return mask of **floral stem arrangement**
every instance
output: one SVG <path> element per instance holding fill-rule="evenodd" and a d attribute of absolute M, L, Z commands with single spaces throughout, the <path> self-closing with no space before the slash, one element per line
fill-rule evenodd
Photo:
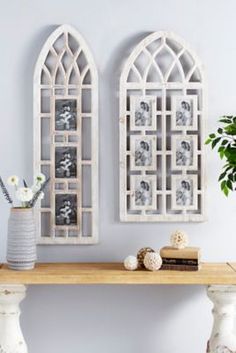
<path fill-rule="evenodd" d="M 29 188 L 24 178 L 23 180 L 23 186 L 19 186 L 19 177 L 14 175 L 9 177 L 7 181 L 7 184 L 14 187 L 15 194 L 15 198 L 20 202 L 19 208 L 33 208 L 35 205 L 38 199 L 43 199 L 44 195 L 44 190 L 49 181 L 49 177 L 47 180 L 44 174 L 41 173 L 36 176 L 33 186 Z M 0 178 L 0 187 L 5 198 L 8 203 L 14 208 L 13 200 L 10 194 L 1 177 Z"/>
<path fill-rule="evenodd" d="M 220 184 L 221 189 L 226 196 L 228 196 L 229 192 L 235 190 L 236 174 L 236 116 L 222 116 L 219 121 L 222 125 L 222 127 L 219 127 L 216 133 L 211 133 L 205 143 L 210 144 L 213 150 L 217 145 L 218 149 L 218 153 L 221 159 L 225 159 L 226 163 L 223 167 L 220 175 L 218 180 Z"/>

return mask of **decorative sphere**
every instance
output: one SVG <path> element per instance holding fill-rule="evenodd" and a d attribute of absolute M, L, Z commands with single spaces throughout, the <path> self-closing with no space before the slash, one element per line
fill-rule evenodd
<path fill-rule="evenodd" d="M 144 247 L 139 250 L 137 254 L 138 264 L 139 267 L 143 268 L 145 267 L 144 264 L 144 258 L 147 253 L 153 253 L 155 252 L 152 248 L 148 247 Z"/>
<path fill-rule="evenodd" d="M 138 267 L 138 261 L 136 257 L 131 255 L 127 257 L 126 257 L 124 261 L 124 265 L 125 269 L 132 271 L 137 269 Z"/>
<path fill-rule="evenodd" d="M 159 270 L 162 265 L 162 259 L 158 252 L 154 252 L 150 253 L 150 252 L 146 254 L 144 258 L 144 265 L 146 269 L 151 271 L 155 271 Z"/>
<path fill-rule="evenodd" d="M 186 247 L 188 244 L 188 238 L 187 234 L 181 231 L 177 230 L 171 236 L 171 240 L 170 238 L 171 244 L 171 246 L 178 249 L 182 249 Z"/>

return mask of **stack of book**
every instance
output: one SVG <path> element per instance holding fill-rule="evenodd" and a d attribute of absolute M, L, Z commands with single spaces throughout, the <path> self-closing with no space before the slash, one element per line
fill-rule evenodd
<path fill-rule="evenodd" d="M 160 255 L 162 258 L 162 265 L 161 269 L 166 270 L 189 271 L 198 271 L 200 268 L 200 248 L 196 247 L 187 247 L 183 249 L 178 249 L 168 246 L 164 247 L 160 250 Z"/>

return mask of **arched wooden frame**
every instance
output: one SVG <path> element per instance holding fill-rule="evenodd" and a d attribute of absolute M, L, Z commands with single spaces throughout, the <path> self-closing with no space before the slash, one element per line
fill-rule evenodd
<path fill-rule="evenodd" d="M 173 33 L 160 31 L 153 33 L 142 40 L 135 48 L 125 63 L 120 80 L 120 221 L 135 222 L 143 221 L 147 222 L 164 221 L 197 222 L 205 220 L 205 178 L 204 153 L 204 124 L 206 117 L 205 83 L 202 66 L 198 58 L 185 42 Z M 181 154 L 181 147 L 188 148 L 188 153 Z"/>
<path fill-rule="evenodd" d="M 35 210 L 36 214 L 37 234 L 38 244 L 90 244 L 98 242 L 98 79 L 97 70 L 91 53 L 81 35 L 72 27 L 68 25 L 61 25 L 49 37 L 43 47 L 37 61 L 34 76 L 34 174 L 41 172 L 51 179 L 45 193 L 45 197 Z"/>

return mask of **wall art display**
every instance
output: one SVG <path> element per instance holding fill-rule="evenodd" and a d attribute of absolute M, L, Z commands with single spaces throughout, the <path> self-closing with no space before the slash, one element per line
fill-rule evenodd
<path fill-rule="evenodd" d="M 205 82 L 202 65 L 194 53 L 182 39 L 170 32 L 155 32 L 143 39 L 132 51 L 123 68 L 120 79 L 120 217 L 121 221 L 132 222 L 156 222 L 160 221 L 173 222 L 200 222 L 205 220 L 205 175 L 204 152 L 204 123 L 206 119 L 206 109 Z"/>
<path fill-rule="evenodd" d="M 36 64 L 34 76 L 34 173 L 42 172 L 51 179 L 45 191 L 45 197 L 36 209 L 37 238 L 39 244 L 92 244 L 98 242 L 98 80 L 96 67 L 91 53 L 86 43 L 79 33 L 72 27 L 68 25 L 61 25 L 50 35 L 42 49 Z"/>

